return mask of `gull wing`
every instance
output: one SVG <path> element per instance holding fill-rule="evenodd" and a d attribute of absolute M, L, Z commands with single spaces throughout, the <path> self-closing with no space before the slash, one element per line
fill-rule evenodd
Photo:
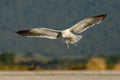
<path fill-rule="evenodd" d="M 95 16 L 88 18 L 87 18 L 79 22 L 70 28 L 69 28 L 71 32 L 76 33 L 80 33 L 84 31 L 90 27 L 96 25 L 94 24 L 99 24 L 101 21 L 102 23 L 102 21 L 106 16 L 106 14 L 103 14 Z"/>
<path fill-rule="evenodd" d="M 58 38 L 61 34 L 62 33 L 58 30 L 55 30 L 47 28 L 32 28 L 34 29 L 23 30 L 15 32 L 23 36 L 32 37 L 40 37 L 45 38 L 54 39 Z"/>

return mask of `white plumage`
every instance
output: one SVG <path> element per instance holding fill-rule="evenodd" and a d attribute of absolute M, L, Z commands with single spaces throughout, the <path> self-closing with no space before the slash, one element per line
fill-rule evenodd
<path fill-rule="evenodd" d="M 81 38 L 82 40 L 82 35 L 79 34 L 81 33 L 90 27 L 95 26 L 93 25 L 98 24 L 102 22 L 102 21 L 106 16 L 106 14 L 100 14 L 102 15 L 92 16 L 94 17 L 87 18 L 83 20 L 82 20 L 76 24 L 69 28 L 64 30 L 57 30 L 46 28 L 37 28 L 29 29 L 25 30 L 17 31 L 18 34 L 29 37 L 39 37 L 52 39 L 56 39 L 60 37 L 61 39 L 62 37 L 63 42 L 64 40 L 67 45 L 68 50 L 69 48 L 69 44 L 75 44 L 73 45 L 77 46 L 76 44 Z"/>

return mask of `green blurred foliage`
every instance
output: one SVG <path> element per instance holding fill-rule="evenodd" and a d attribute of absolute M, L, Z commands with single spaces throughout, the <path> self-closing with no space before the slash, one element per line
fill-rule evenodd
<path fill-rule="evenodd" d="M 93 56 L 81 58 L 77 59 L 78 58 L 53 58 L 49 59 L 46 57 L 44 57 L 44 59 L 38 56 L 34 56 L 34 58 L 30 56 L 21 56 L 21 57 L 14 54 L 16 53 L 4 52 L 0 54 L 0 70 L 31 70 L 30 68 L 35 65 L 35 67 L 33 67 L 33 70 L 120 70 L 120 62 L 119 58 L 120 56 L 108 56 L 110 57 L 106 56 L 103 57 L 99 56 Z M 29 53 L 32 54 L 33 56 L 33 53 Z M 27 52 L 26 54 L 28 54 Z"/>
<path fill-rule="evenodd" d="M 14 64 L 15 62 L 15 54 L 13 53 L 3 52 L 5 53 L 0 54 L 0 64 Z"/>

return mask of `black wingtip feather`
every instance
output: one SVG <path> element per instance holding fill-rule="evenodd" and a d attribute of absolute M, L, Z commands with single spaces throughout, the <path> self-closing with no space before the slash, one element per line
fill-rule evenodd
<path fill-rule="evenodd" d="M 98 16 L 93 16 L 93 19 L 95 17 L 99 17 L 103 19 L 108 15 L 105 13 L 104 14 L 96 15 Z"/>
<path fill-rule="evenodd" d="M 29 33 L 31 32 L 28 30 L 23 30 L 21 31 L 17 31 L 16 33 L 20 35 L 25 36 Z"/>

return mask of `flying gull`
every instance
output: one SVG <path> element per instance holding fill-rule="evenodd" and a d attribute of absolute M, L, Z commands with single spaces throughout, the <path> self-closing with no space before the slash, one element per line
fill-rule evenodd
<path fill-rule="evenodd" d="M 81 33 L 87 29 L 95 25 L 96 24 L 97 24 L 101 23 L 106 16 L 106 14 L 103 14 L 99 15 L 87 18 L 82 20 L 76 24 L 69 28 L 64 30 L 57 30 L 46 28 L 36 28 L 24 30 L 17 31 L 16 33 L 17 33 L 23 36 L 32 37 L 39 37 L 44 38 L 55 39 L 59 38 L 63 40 L 66 44 L 68 49 L 69 49 L 69 44 L 74 44 L 77 48 L 77 44 L 76 44 L 80 39 L 81 41 L 82 37 Z"/>

